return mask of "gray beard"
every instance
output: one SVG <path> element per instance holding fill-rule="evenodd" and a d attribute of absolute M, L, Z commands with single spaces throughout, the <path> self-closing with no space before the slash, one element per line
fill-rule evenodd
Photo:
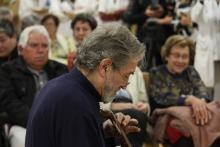
<path fill-rule="evenodd" d="M 108 103 L 113 101 L 115 97 L 116 96 L 111 96 L 113 97 L 103 97 L 102 99 L 103 103 Z"/>
<path fill-rule="evenodd" d="M 112 87 L 111 78 L 110 80 L 107 76 L 105 81 L 104 85 L 105 83 L 104 88 L 104 94 L 102 98 L 102 100 L 104 103 L 108 103 L 113 101 L 116 95 L 116 91 L 113 90 L 113 85 Z"/>
<path fill-rule="evenodd" d="M 113 101 L 116 95 L 116 92 L 112 91 L 110 87 L 107 85 L 105 85 L 105 93 L 102 99 L 102 100 L 104 103 L 108 103 Z"/>

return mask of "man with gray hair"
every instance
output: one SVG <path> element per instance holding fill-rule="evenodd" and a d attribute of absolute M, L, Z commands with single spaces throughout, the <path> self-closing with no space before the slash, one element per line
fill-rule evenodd
<path fill-rule="evenodd" d="M 18 43 L 20 56 L 13 60 L 5 63 L 1 65 L 0 70 L 0 103 L 3 107 L 3 110 L 7 112 L 9 119 L 10 125 L 12 126 L 9 131 L 9 136 L 11 147 L 24 147 L 25 137 L 26 130 L 25 130 L 28 118 L 29 113 L 36 94 L 45 84 L 49 80 L 54 78 L 67 72 L 66 66 L 54 61 L 48 60 L 48 51 L 50 47 L 50 41 L 49 36 L 46 30 L 43 26 L 32 26 L 27 28 L 21 33 L 20 38 Z"/>
<path fill-rule="evenodd" d="M 100 109 L 99 102 L 107 103 L 112 101 L 117 91 L 121 88 L 125 88 L 128 84 L 128 79 L 131 74 L 133 74 L 138 63 L 144 57 L 144 47 L 126 27 L 114 23 L 101 26 L 96 29 L 86 37 L 81 46 L 77 51 L 76 59 L 75 63 L 76 67 L 71 72 L 53 80 L 47 83 L 45 87 L 40 91 L 32 108 L 29 119 L 28 124 L 26 140 L 26 147 L 53 147 L 57 146 L 62 147 L 105 147 L 104 134 L 106 121 L 104 124 L 100 115 Z M 121 113 L 117 113 L 116 118 L 126 133 L 141 131 L 137 126 L 137 120 Z"/>

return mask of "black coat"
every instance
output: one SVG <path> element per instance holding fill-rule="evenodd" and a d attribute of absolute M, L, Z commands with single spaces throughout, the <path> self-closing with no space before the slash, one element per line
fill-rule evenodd
<path fill-rule="evenodd" d="M 25 127 L 27 123 L 29 112 L 36 94 L 36 86 L 34 78 L 32 74 L 27 68 L 25 64 L 23 59 L 20 57 L 16 59 L 6 63 L 2 64 L 0 68 L 0 103 L 4 110 L 8 113 L 9 119 L 10 120 L 12 124 L 19 125 Z M 57 62 L 49 60 L 47 64 L 45 65 L 44 69 L 46 72 L 49 80 L 61 75 L 67 72 L 66 66 Z"/>
<path fill-rule="evenodd" d="M 18 53 L 17 48 L 14 48 L 10 55 L 7 57 L 3 57 L 5 58 L 0 57 L 0 65 L 8 61 L 10 61 L 18 57 Z"/>

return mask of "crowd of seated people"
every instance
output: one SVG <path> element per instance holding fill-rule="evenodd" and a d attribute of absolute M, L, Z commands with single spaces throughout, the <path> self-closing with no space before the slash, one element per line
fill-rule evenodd
<path fill-rule="evenodd" d="M 146 47 L 145 57 L 142 64 L 130 78 L 130 84 L 125 88 L 118 91 L 114 101 L 107 106 L 114 112 L 122 112 L 138 119 L 142 130 L 139 134 L 133 134 L 129 135 L 129 139 L 137 146 L 142 146 L 149 137 L 146 127 L 148 122 L 147 118 L 158 108 L 162 109 L 174 106 L 188 106 L 192 107 L 195 122 L 201 125 L 207 124 L 210 119 L 210 113 L 207 109 L 207 103 L 220 97 L 219 93 L 220 81 L 218 76 L 219 72 L 219 61 L 220 57 L 219 46 L 220 30 L 219 32 L 220 18 L 220 4 L 219 0 L 198 0 L 196 3 L 189 0 L 150 0 L 127 0 L 123 2 L 119 0 L 110 1 L 98 0 L 100 1 L 68 0 L 44 0 L 38 4 L 33 0 L 20 0 L 20 4 L 18 5 L 19 13 L 14 12 L 8 8 L 8 4 L 0 4 L 0 112 L 7 114 L 7 120 L 2 121 L 9 123 L 9 132 L 8 137 L 12 136 L 9 141 L 12 147 L 24 147 L 25 129 L 30 109 L 35 96 L 40 89 L 47 81 L 71 70 L 74 66 L 74 61 L 76 54 L 86 36 L 98 27 L 106 23 L 114 22 L 126 25 L 135 33 L 137 37 Z M 168 136 L 168 142 L 173 146 L 178 147 L 185 144 L 193 146 L 192 139 L 186 137 L 179 131 L 169 126 L 168 132 L 175 135 L 175 142 Z M 145 88 L 142 72 L 149 72 L 149 89 Z M 20 23 L 15 23 L 14 19 L 15 15 L 19 15 Z M 31 27 L 37 25 L 36 29 Z M 19 135 L 15 134 L 19 131 Z"/>

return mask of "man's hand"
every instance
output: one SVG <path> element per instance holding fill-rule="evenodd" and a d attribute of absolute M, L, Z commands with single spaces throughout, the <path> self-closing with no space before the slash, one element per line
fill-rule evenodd
<path fill-rule="evenodd" d="M 132 118 L 128 115 L 124 115 L 123 113 L 119 112 L 120 113 L 116 113 L 115 115 L 118 122 L 127 134 L 130 133 L 139 132 L 140 130 L 141 129 L 137 127 L 138 122 L 137 120 Z"/>
<path fill-rule="evenodd" d="M 110 120 L 112 121 L 108 120 L 103 123 L 103 127 L 105 131 L 108 136 L 120 136 L 120 134 L 121 133 L 117 132 L 121 130 L 116 130 L 121 128 L 126 134 L 130 133 L 139 132 L 140 130 L 141 129 L 137 127 L 138 121 L 136 119 L 132 119 L 129 115 L 124 115 L 123 113 L 119 112 L 114 115 L 114 116 L 115 117 Z M 114 124 L 119 125 L 119 127 L 114 125 Z M 116 120 L 113 120 L 114 118 Z"/>

